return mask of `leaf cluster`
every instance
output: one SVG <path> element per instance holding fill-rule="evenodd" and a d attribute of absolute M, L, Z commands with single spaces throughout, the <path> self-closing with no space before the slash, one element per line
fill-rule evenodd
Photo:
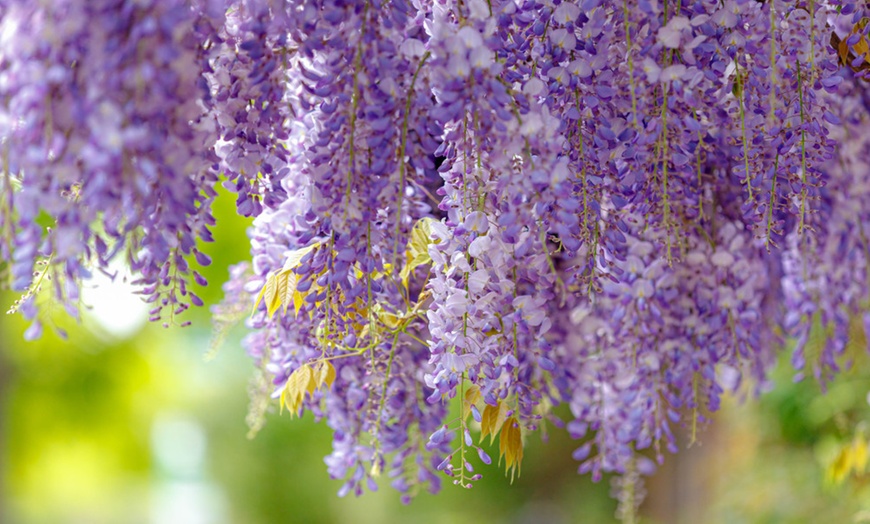
<path fill-rule="evenodd" d="M 511 481 L 520 474 L 523 453 L 522 430 L 518 418 L 512 414 L 508 401 L 497 400 L 495 405 L 483 404 L 483 410 L 480 416 L 480 441 L 483 442 L 486 437 L 490 436 L 490 444 L 494 443 L 495 439 L 499 437 L 499 463 L 504 458 L 506 471 L 511 477 Z M 478 409 L 477 405 L 483 402 L 478 385 L 472 385 L 465 393 L 462 408 L 462 416 L 463 420 Z"/>
<path fill-rule="evenodd" d="M 311 290 L 304 292 L 297 290 L 299 276 L 296 271 L 305 255 L 318 248 L 322 243 L 317 242 L 305 247 L 294 251 L 289 254 L 282 269 L 271 273 L 267 276 L 266 281 L 255 301 L 252 314 L 256 311 L 261 302 L 265 302 L 269 319 L 283 306 L 285 315 L 291 303 L 298 316 L 305 297 Z"/>
<path fill-rule="evenodd" d="M 316 391 L 323 388 L 329 389 L 335 380 L 336 372 L 332 363 L 326 360 L 321 360 L 311 364 L 304 364 L 289 376 L 280 396 L 280 405 L 288 410 L 292 416 L 299 415 L 306 393 L 312 397 Z"/>

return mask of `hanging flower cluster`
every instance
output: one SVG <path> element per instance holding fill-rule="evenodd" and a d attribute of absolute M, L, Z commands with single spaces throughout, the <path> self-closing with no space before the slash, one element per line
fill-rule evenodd
<path fill-rule="evenodd" d="M 383 472 L 406 500 L 422 488 L 437 491 L 444 473 L 465 488 L 480 477 L 473 464 L 492 460 L 481 444 L 489 436 L 511 475 L 519 474 L 526 435 L 551 422 L 579 440 L 574 456 L 582 473 L 618 472 L 631 479 L 677 448 L 673 425 L 703 423 L 728 389 L 766 387 L 766 374 L 784 340 L 797 340 L 793 361 L 798 373 L 825 382 L 867 346 L 865 308 L 870 297 L 870 5 L 847 0 L 412 0 L 60 1 L 50 8 L 22 0 L 0 6 L 0 189 L 0 250 L 16 287 L 28 290 L 17 308 L 33 317 L 35 288 L 48 273 L 66 304 L 76 299 L 76 281 L 123 253 L 140 278 L 155 319 L 169 320 L 199 299 L 187 290 L 190 257 L 207 264 L 195 241 L 209 240 L 210 204 L 219 181 L 238 195 L 238 213 L 253 217 L 251 269 L 237 268 L 226 287 L 228 304 L 254 304 L 246 350 L 264 365 L 282 409 L 325 419 L 335 433 L 328 473 L 345 481 L 341 494 L 372 489 Z M 568 420 L 553 414 L 563 404 Z"/>
<path fill-rule="evenodd" d="M 139 277 L 145 299 L 153 305 L 152 320 L 171 322 L 191 304 L 202 305 L 202 301 L 187 289 L 190 279 L 204 281 L 188 264 L 189 257 L 204 265 L 210 260 L 196 248 L 197 240 L 210 241 L 210 204 L 214 195 L 216 126 L 204 103 L 210 93 L 201 73 L 208 65 L 208 13 L 194 11 L 183 0 L 130 2 L 105 0 L 95 2 L 61 1 L 44 6 L 39 2 L 3 2 L 0 61 L 0 156 L 1 160 L 0 253 L 15 288 L 28 290 L 14 308 L 35 320 L 27 336 L 38 336 L 42 329 L 35 305 L 36 290 L 48 285 L 73 316 L 77 316 L 78 284 L 96 268 L 106 271 L 110 260 L 122 255 Z"/>

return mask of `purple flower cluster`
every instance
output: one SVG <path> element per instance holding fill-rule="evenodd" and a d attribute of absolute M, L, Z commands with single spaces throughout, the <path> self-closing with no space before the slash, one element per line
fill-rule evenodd
<path fill-rule="evenodd" d="M 437 491 L 443 471 L 464 488 L 480 477 L 472 463 L 492 460 L 471 432 L 496 439 L 509 471 L 519 472 L 523 436 L 552 421 L 578 439 L 579 472 L 619 472 L 632 479 L 678 448 L 673 425 L 702 425 L 727 391 L 763 389 L 777 350 L 795 339 L 794 367 L 824 383 L 865 348 L 870 262 L 870 94 L 867 8 L 863 2 L 830 0 L 577 0 L 358 0 L 191 2 L 66 2 L 49 11 L 17 1 L 2 9 L 0 65 L 2 176 L 0 247 L 20 288 L 29 285 L 36 259 L 76 280 L 123 251 L 155 306 L 155 319 L 199 300 L 187 290 L 188 255 L 207 263 L 194 241 L 209 239 L 209 206 L 218 180 L 238 195 L 238 213 L 254 217 L 251 272 L 236 271 L 227 287 L 232 312 L 247 300 L 256 302 L 245 347 L 273 379 L 275 397 L 294 414 L 307 409 L 334 428 L 334 451 L 326 460 L 330 475 L 346 480 L 340 493 L 360 493 L 384 473 L 407 499 L 424 486 Z M 571 408 L 568 421 L 552 415 L 559 404 Z M 55 220 L 50 232 L 42 231 L 41 212 Z M 73 300 L 74 286 L 56 293 Z"/>
<path fill-rule="evenodd" d="M 76 315 L 77 283 L 96 269 L 105 270 L 110 260 L 121 253 L 138 276 L 148 302 L 153 303 L 152 319 L 170 321 L 190 305 L 203 302 L 188 289 L 191 278 L 201 285 L 205 281 L 189 267 L 189 258 L 205 266 L 209 258 L 197 249 L 197 240 L 209 241 L 213 219 L 209 212 L 215 180 L 215 122 L 203 104 L 204 35 L 197 30 L 210 15 L 181 1 L 106 2 L 59 1 L 49 7 L 26 1 L 5 2 L 2 8 L 3 44 L 0 54 L 0 76 L 3 206 L 0 222 L 3 258 L 11 261 L 12 286 L 22 289 L 30 285 L 37 259 L 46 267 L 35 274 L 52 277 L 54 295 Z M 35 317 L 34 292 L 20 306 L 27 317 Z M 52 219 L 50 229 L 40 217 L 44 213 Z M 38 319 L 32 332 L 39 332 Z"/>

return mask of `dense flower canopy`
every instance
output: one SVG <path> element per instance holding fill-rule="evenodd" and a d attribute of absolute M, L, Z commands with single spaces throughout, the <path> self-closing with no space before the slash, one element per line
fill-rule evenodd
<path fill-rule="evenodd" d="M 494 439 L 511 476 L 519 472 L 525 435 L 551 423 L 580 441 L 574 455 L 582 474 L 649 472 L 676 443 L 674 424 L 696 425 L 717 408 L 725 390 L 764 389 L 770 364 L 787 340 L 795 340 L 793 363 L 798 373 L 825 382 L 867 347 L 865 312 L 870 286 L 870 86 L 869 5 L 846 0 L 235 0 L 0 1 L 0 258 L 13 286 L 26 292 L 14 308 L 35 321 L 28 336 L 41 332 L 36 291 L 44 284 L 75 316 L 79 282 L 121 257 L 136 273 L 154 320 L 169 323 L 200 299 L 187 288 L 204 280 L 190 265 L 210 262 L 197 246 L 209 240 L 216 183 L 236 192 L 239 214 L 256 217 L 250 233 L 252 262 L 234 269 L 217 317 L 255 305 L 245 346 L 275 384 L 270 391 L 292 415 L 308 410 L 334 429 L 334 450 L 326 460 L 330 475 L 345 480 L 340 492 L 361 493 L 383 471 L 406 499 L 422 488 L 437 491 L 444 472 L 464 487 L 478 478 L 473 463 L 492 460 L 479 442 Z"/>

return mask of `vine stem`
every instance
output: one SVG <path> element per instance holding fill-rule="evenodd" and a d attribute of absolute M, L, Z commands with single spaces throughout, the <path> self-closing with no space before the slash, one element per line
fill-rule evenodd
<path fill-rule="evenodd" d="M 357 112 L 359 105 L 359 74 L 362 69 L 362 59 L 363 45 L 366 27 L 366 17 L 370 3 L 367 1 L 364 6 L 362 14 L 362 25 L 360 30 L 360 34 L 354 59 L 351 111 L 349 122 L 350 131 L 349 136 L 349 167 L 347 177 L 347 185 L 345 195 L 346 199 L 345 208 L 345 216 L 349 206 L 355 168 L 355 131 Z"/>
<path fill-rule="evenodd" d="M 465 424 L 465 418 L 462 416 L 465 399 L 465 372 L 463 372 L 460 381 L 460 390 L 459 394 L 460 414 L 460 474 L 459 483 L 460 487 L 467 487 L 465 483 L 465 433 L 466 429 Z"/>
<path fill-rule="evenodd" d="M 637 101 L 634 77 L 634 72 L 632 55 L 631 50 L 632 46 L 630 30 L 629 15 L 627 0 L 623 0 L 623 15 L 625 28 L 627 64 L 629 72 L 629 84 L 631 97 L 632 107 L 633 125 L 636 130 L 640 128 L 637 117 Z"/>
<path fill-rule="evenodd" d="M 805 117 L 805 111 L 802 86 L 802 78 L 800 62 L 798 60 L 797 65 L 797 77 L 801 125 L 801 137 L 800 141 L 801 149 L 801 177 L 802 185 L 801 194 L 800 217 L 798 233 L 802 234 L 805 224 L 805 218 L 807 194 L 807 189 L 806 185 L 807 179 L 806 144 Z"/>
<path fill-rule="evenodd" d="M 669 265 L 672 261 L 671 226 L 671 214 L 669 190 L 669 149 L 667 116 L 668 108 L 668 91 L 666 83 L 663 89 L 663 102 L 661 112 L 662 129 L 661 138 L 662 181 L 663 219 L 665 227 L 666 239 L 666 255 Z"/>
<path fill-rule="evenodd" d="M 767 229 L 766 247 L 769 253 L 771 243 L 773 215 L 773 207 L 775 203 L 775 196 L 778 172 L 779 153 L 777 152 L 774 163 L 774 169 L 771 186 L 771 192 L 768 206 Z"/>
<path fill-rule="evenodd" d="M 776 42 L 775 38 L 776 18 L 775 1 L 769 2 L 770 8 L 770 43 L 770 82 L 769 105 L 770 109 L 768 115 L 769 125 L 775 124 L 776 96 L 776 86 L 777 82 L 776 69 Z"/>
<path fill-rule="evenodd" d="M 735 65 L 737 77 L 736 81 L 738 89 L 737 95 L 739 115 L 741 123 L 742 141 L 745 180 L 749 202 L 753 200 L 751 181 L 748 159 L 748 147 L 747 134 L 745 120 L 744 91 L 744 87 L 742 74 L 740 70 L 739 62 L 735 60 Z"/>
<path fill-rule="evenodd" d="M 390 353 L 385 374 L 381 392 L 381 396 L 376 423 L 375 429 L 373 433 L 375 438 L 375 456 L 374 460 L 378 461 L 377 456 L 380 452 L 379 447 L 378 435 L 381 427 L 381 423 L 383 416 L 383 412 L 385 407 L 387 387 L 396 351 L 396 345 L 398 338 L 400 332 L 397 331 L 394 335 L 392 340 Z M 377 462 L 373 466 L 373 473 L 379 465 Z"/>
<path fill-rule="evenodd" d="M 399 187 L 396 211 L 396 219 L 394 235 L 393 263 L 396 268 L 398 261 L 398 250 L 403 201 L 405 189 L 405 175 L 406 167 L 405 156 L 407 145 L 407 140 L 410 110 L 411 110 L 412 97 L 417 79 L 423 66 L 430 56 L 430 52 L 427 51 L 422 57 L 415 71 L 406 96 L 405 105 L 405 111 L 403 119 L 401 140 L 398 153 L 399 173 Z"/>

